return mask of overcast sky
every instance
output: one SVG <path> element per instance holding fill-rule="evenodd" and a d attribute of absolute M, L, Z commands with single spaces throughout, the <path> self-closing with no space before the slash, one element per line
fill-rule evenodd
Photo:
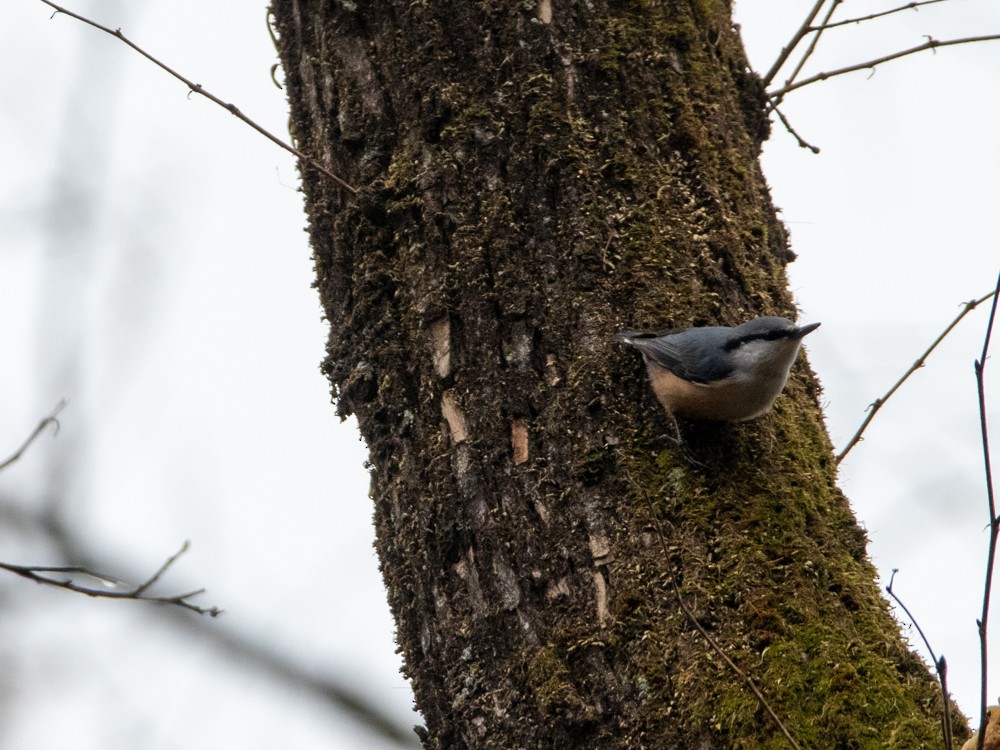
<path fill-rule="evenodd" d="M 209 588 L 203 600 L 227 610 L 220 626 L 250 635 L 315 671 L 344 675 L 403 724 L 414 724 L 374 555 L 363 447 L 352 422 L 338 423 L 319 369 L 326 334 L 315 292 L 295 165 L 284 153 L 114 40 L 29 0 L 12 0 L 0 31 L 0 351 L 0 455 L 12 450 L 61 397 L 69 400 L 57 439 L 47 435 L 20 463 L 0 475 L 0 509 L 61 503 L 80 535 L 119 563 L 148 574 L 188 538 L 193 544 L 165 585 Z M 800 134 L 823 151 L 808 153 L 776 123 L 763 165 L 799 257 L 789 270 L 802 321 L 824 323 L 806 342 L 810 361 L 823 382 L 830 434 L 841 447 L 863 418 L 866 405 L 882 394 L 969 300 L 990 291 L 1000 265 L 1000 41 L 938 50 L 813 85 L 790 95 L 782 108 Z M 89 600 L 0 577 L 0 747 L 9 750 L 116 748 L 386 748 L 343 715 L 214 653 L 208 644 L 166 623 L 157 608 Z M 987 521 L 972 364 L 982 345 L 986 309 L 971 314 L 878 417 L 842 468 L 841 483 L 871 538 L 870 552 L 882 572 L 901 568 L 896 587 L 950 666 L 950 686 L 966 714 L 976 712 L 979 686 L 976 626 L 981 597 Z M 269 75 L 275 59 L 262 3 L 92 0 L 73 6 L 127 35 L 279 134 L 286 131 L 287 105 Z M 954 0 L 830 32 L 818 46 L 807 76 L 936 39 L 1000 33 L 1000 5 L 989 0 Z M 809 2 L 743 0 L 736 11 L 754 68 L 765 71 L 796 28 Z M 30 541 L 0 512 L 0 560 L 40 563 L 48 548 Z M 843 2 L 842 19 L 871 12 L 873 3 Z M 1000 374 L 990 377 L 994 403 L 1000 403 Z M 1000 694 L 1000 667 L 993 674 L 991 694 Z"/>

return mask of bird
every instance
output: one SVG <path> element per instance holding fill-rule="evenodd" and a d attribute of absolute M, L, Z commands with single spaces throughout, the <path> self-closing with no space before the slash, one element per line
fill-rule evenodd
<path fill-rule="evenodd" d="M 987 721 L 984 738 L 984 750 L 1000 750 L 1000 706 L 990 706 L 987 710 Z M 978 730 L 964 743 L 961 750 L 976 750 L 978 739 Z"/>
<path fill-rule="evenodd" d="M 733 327 L 723 326 L 694 327 L 656 332 L 623 331 L 615 335 L 615 339 L 639 350 L 645 361 L 652 388 L 658 400 L 672 417 L 680 416 L 691 419 L 736 422 L 754 419 L 767 413 L 783 389 L 804 337 L 820 326 L 819 322 L 800 326 L 783 317 L 763 316 Z"/>

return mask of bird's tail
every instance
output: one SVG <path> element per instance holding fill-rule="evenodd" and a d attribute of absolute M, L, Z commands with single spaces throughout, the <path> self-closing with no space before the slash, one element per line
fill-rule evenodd
<path fill-rule="evenodd" d="M 614 335 L 614 340 L 630 345 L 634 343 L 634 339 L 643 337 L 649 335 L 641 331 L 622 331 Z"/>

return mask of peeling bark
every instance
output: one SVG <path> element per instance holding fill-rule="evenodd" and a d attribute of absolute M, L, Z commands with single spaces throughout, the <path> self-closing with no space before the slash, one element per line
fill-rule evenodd
<path fill-rule="evenodd" d="M 307 168 L 303 177 L 319 290 L 331 328 L 326 365 L 341 415 L 355 414 L 370 451 L 378 552 L 403 656 L 426 727 L 419 731 L 427 748 L 780 748 L 788 744 L 748 689 L 720 660 L 677 604 L 671 579 L 703 627 L 754 680 L 802 747 L 911 748 L 938 746 L 937 693 L 925 667 L 908 651 L 876 588 L 862 533 L 837 487 L 831 449 L 817 406 L 819 386 L 805 365 L 798 366 L 770 416 L 742 425 L 684 425 L 694 465 L 657 440 L 669 427 L 645 382 L 640 360 L 611 341 L 615 330 L 743 321 L 761 313 L 795 316 L 784 270 L 792 256 L 756 159 L 767 128 L 761 84 L 747 64 L 725 2 L 437 2 L 274 0 L 296 142 L 362 191 L 352 197 Z"/>

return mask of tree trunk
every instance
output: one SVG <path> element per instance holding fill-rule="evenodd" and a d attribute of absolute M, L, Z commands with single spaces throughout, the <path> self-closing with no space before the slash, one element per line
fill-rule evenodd
<path fill-rule="evenodd" d="M 611 340 L 617 329 L 742 322 L 759 314 L 795 314 L 784 271 L 792 255 L 758 166 L 759 147 L 767 132 L 762 86 L 748 66 L 726 2 L 353 0 L 275 0 L 274 10 L 297 144 L 361 190 L 355 195 L 304 166 L 303 177 L 320 294 L 331 328 L 326 365 L 341 415 L 355 414 L 369 447 L 378 552 L 405 662 L 426 726 L 418 731 L 427 748 L 784 748 L 792 746 L 749 686 L 752 679 L 785 728 L 803 748 L 922 748 L 940 746 L 940 697 L 925 667 L 909 652 L 877 589 L 861 531 L 839 489 L 813 374 L 800 363 L 771 415 L 747 424 L 684 424 L 690 458 L 658 439 L 670 426 L 647 386 L 640 357 Z M 721 658 L 709 638 L 746 674 L 746 680 Z"/>

